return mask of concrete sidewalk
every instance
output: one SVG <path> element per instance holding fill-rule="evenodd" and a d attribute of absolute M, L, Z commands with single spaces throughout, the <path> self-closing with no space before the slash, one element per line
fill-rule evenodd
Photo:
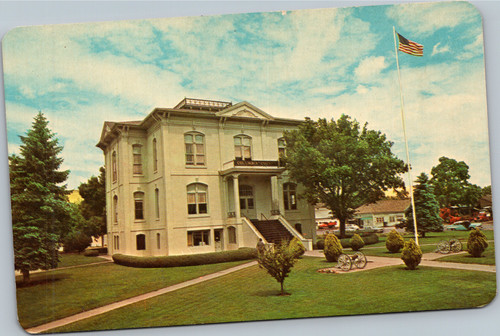
<path fill-rule="evenodd" d="M 223 276 L 242 269 L 257 265 L 257 261 L 253 261 L 238 266 L 203 276 L 177 284 L 127 299 L 100 307 L 64 318 L 31 328 L 25 330 L 31 334 L 37 334 L 72 323 L 91 317 L 101 314 L 135 303 L 174 291 L 183 288 Z"/>

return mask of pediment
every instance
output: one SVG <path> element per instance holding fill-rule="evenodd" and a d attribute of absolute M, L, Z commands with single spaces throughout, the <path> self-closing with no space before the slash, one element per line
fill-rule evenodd
<path fill-rule="evenodd" d="M 256 119 L 269 120 L 275 119 L 270 115 L 249 103 L 247 102 L 242 102 L 215 113 L 219 116 L 230 117 L 240 117 Z"/>

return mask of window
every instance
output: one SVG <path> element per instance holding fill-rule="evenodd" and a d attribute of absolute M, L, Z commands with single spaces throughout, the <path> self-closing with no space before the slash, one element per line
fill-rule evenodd
<path fill-rule="evenodd" d="M 157 172 L 158 168 L 157 148 L 157 143 L 156 139 L 153 139 L 153 168 L 154 172 Z"/>
<path fill-rule="evenodd" d="M 118 222 L 118 196 L 115 195 L 113 198 L 113 221 L 116 225 Z"/>
<path fill-rule="evenodd" d="M 234 137 L 235 159 L 238 160 L 251 160 L 251 139 L 249 136 L 243 135 L 239 135 Z"/>
<path fill-rule="evenodd" d="M 199 183 L 195 183 L 187 186 L 187 196 L 188 210 L 188 214 L 192 215 L 195 214 L 204 214 L 208 213 L 207 194 L 207 186 L 203 184 Z"/>
<path fill-rule="evenodd" d="M 133 153 L 133 174 L 138 175 L 142 174 L 142 164 L 141 145 L 132 145 Z"/>
<path fill-rule="evenodd" d="M 204 166 L 205 164 L 204 138 L 204 135 L 199 133 L 189 133 L 184 135 L 185 142 L 186 158 L 186 165 L 191 166 Z"/>
<path fill-rule="evenodd" d="M 396 218 L 395 216 L 390 216 L 389 218 L 389 222 L 395 222 L 396 221 L 395 217 Z"/>
<path fill-rule="evenodd" d="M 233 226 L 229 226 L 228 229 L 228 240 L 230 244 L 236 244 L 236 228 Z"/>
<path fill-rule="evenodd" d="M 295 226 L 296 231 L 300 233 L 301 235 L 302 233 L 302 227 L 301 223 L 296 223 Z"/>
<path fill-rule="evenodd" d="M 112 178 L 113 182 L 116 182 L 117 180 L 117 155 L 115 150 L 112 155 Z"/>
<path fill-rule="evenodd" d="M 160 218 L 159 198 L 159 190 L 157 187 L 155 190 L 155 218 L 158 219 Z"/>
<path fill-rule="evenodd" d="M 134 201 L 135 215 L 135 219 L 138 220 L 143 220 L 144 218 L 144 193 L 142 192 L 135 192 L 134 195 Z"/>
<path fill-rule="evenodd" d="M 156 235 L 157 249 L 160 249 L 161 247 L 161 238 L 160 233 L 157 233 Z"/>
<path fill-rule="evenodd" d="M 247 185 L 240 185 L 239 188 L 240 205 L 240 209 L 254 209 L 254 207 L 253 188 L 251 186 Z"/>
<path fill-rule="evenodd" d="M 114 241 L 114 248 L 115 250 L 119 250 L 119 236 L 115 235 L 114 237 L 113 235 Z"/>
<path fill-rule="evenodd" d="M 136 235 L 136 249 L 139 250 L 145 250 L 146 248 L 145 235 L 143 234 L 140 234 Z"/>
<path fill-rule="evenodd" d="M 188 246 L 200 246 L 209 245 L 209 238 L 210 230 L 201 230 L 197 231 L 188 231 L 187 234 Z"/>
<path fill-rule="evenodd" d="M 376 219 L 376 223 L 383 224 L 384 222 L 384 217 L 377 217 Z"/>
<path fill-rule="evenodd" d="M 283 186 L 283 192 L 284 204 L 285 210 L 296 210 L 297 208 L 296 189 L 296 185 L 292 183 L 285 183 Z"/>
<path fill-rule="evenodd" d="M 286 143 L 284 138 L 279 138 L 278 141 L 278 153 L 280 158 L 285 156 L 286 152 Z"/>

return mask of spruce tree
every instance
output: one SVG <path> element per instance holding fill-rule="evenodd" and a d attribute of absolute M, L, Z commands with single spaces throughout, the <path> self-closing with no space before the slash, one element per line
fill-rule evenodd
<path fill-rule="evenodd" d="M 69 231 L 68 222 L 69 213 L 66 198 L 66 186 L 61 184 L 67 180 L 69 171 L 58 171 L 64 159 L 58 157 L 62 150 L 55 135 L 48 127 L 48 121 L 40 111 L 33 120 L 32 127 L 25 136 L 21 136 L 20 155 L 10 155 L 9 160 L 14 247 L 15 257 L 15 269 L 21 271 L 24 281 L 29 281 L 29 272 L 33 270 L 56 268 L 58 260 L 58 244 L 65 234 Z"/>
<path fill-rule="evenodd" d="M 429 178 L 425 173 L 421 173 L 417 179 L 417 184 L 414 190 L 414 198 L 417 222 L 417 230 L 424 238 L 426 232 L 437 232 L 443 230 L 443 222 L 439 215 L 440 210 L 439 205 L 434 194 L 432 185 L 429 182 Z M 406 229 L 411 232 L 414 232 L 413 216 L 411 205 L 406 212 L 407 221 L 407 225 Z"/>

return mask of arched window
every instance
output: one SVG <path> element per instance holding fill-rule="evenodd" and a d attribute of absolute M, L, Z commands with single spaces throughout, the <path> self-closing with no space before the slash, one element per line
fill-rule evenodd
<path fill-rule="evenodd" d="M 230 244 L 236 244 L 236 228 L 233 226 L 229 226 L 228 229 L 228 240 Z"/>
<path fill-rule="evenodd" d="M 114 240 L 114 248 L 115 250 L 119 250 L 119 237 L 120 236 L 117 235 L 113 236 Z"/>
<path fill-rule="evenodd" d="M 142 174 L 142 146 L 138 144 L 134 144 L 132 147 L 133 155 L 133 174 L 138 175 Z"/>
<path fill-rule="evenodd" d="M 146 245 L 145 236 L 144 234 L 139 234 L 137 235 L 136 236 L 136 249 L 139 250 L 144 250 L 146 249 Z"/>
<path fill-rule="evenodd" d="M 184 134 L 185 145 L 185 149 L 186 153 L 185 155 L 186 165 L 191 166 L 205 166 L 204 134 L 193 132 Z"/>
<path fill-rule="evenodd" d="M 296 210 L 297 208 L 296 188 L 296 184 L 290 183 L 285 183 L 283 186 L 283 192 L 284 204 L 285 210 Z"/>
<path fill-rule="evenodd" d="M 204 214 L 208 213 L 208 209 L 207 186 L 204 184 L 198 183 L 194 183 L 187 186 L 187 196 L 188 210 L 188 214 L 192 215 L 195 214 Z"/>
<path fill-rule="evenodd" d="M 159 190 L 157 187 L 155 190 L 155 218 L 158 219 L 160 218 L 160 214 L 159 197 Z"/>
<path fill-rule="evenodd" d="M 139 191 L 134 193 L 134 201 L 135 215 L 135 219 L 138 220 L 143 220 L 144 218 L 144 193 Z"/>
<path fill-rule="evenodd" d="M 157 172 L 158 168 L 158 164 L 157 149 L 157 140 L 155 139 L 153 139 L 153 171 L 156 172 Z"/>
<path fill-rule="evenodd" d="M 113 151 L 112 156 L 112 181 L 115 182 L 117 181 L 117 156 L 116 151 Z"/>
<path fill-rule="evenodd" d="M 286 153 L 286 143 L 284 138 L 279 138 L 278 141 L 278 153 L 280 158 L 284 157 Z"/>
<path fill-rule="evenodd" d="M 238 135 L 234 137 L 234 141 L 235 159 L 238 160 L 251 160 L 251 137 L 250 137 L 246 135 Z"/>
<path fill-rule="evenodd" d="M 113 221 L 116 225 L 118 222 L 118 197 L 116 194 L 113 198 Z"/>

